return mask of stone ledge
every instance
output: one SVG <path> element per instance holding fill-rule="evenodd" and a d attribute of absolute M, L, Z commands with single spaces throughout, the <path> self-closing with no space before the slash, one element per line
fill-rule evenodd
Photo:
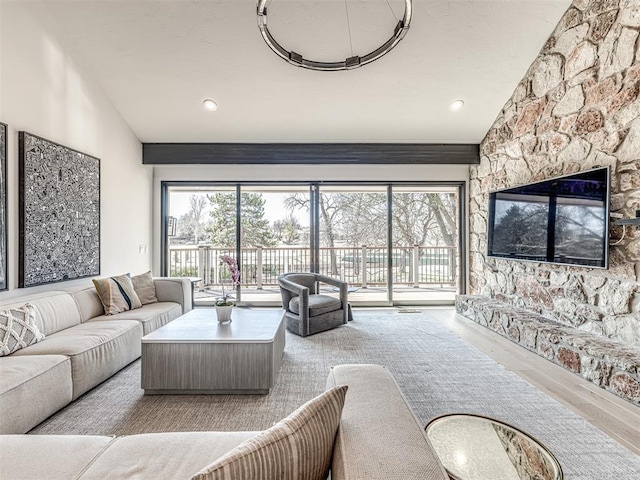
<path fill-rule="evenodd" d="M 457 295 L 455 305 L 458 313 L 502 335 L 516 343 L 634 404 L 640 406 L 640 350 L 616 341 L 561 324 L 532 312 L 506 304 L 489 297 L 464 295 Z"/>

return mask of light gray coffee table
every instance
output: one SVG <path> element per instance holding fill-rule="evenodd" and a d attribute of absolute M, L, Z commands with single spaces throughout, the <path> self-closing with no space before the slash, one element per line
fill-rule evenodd
<path fill-rule="evenodd" d="M 235 308 L 232 315 L 232 322 L 224 325 L 218 325 L 215 309 L 194 309 L 142 338 L 142 386 L 146 394 L 269 394 L 282 359 L 285 343 L 285 329 L 282 309 L 255 309 Z"/>

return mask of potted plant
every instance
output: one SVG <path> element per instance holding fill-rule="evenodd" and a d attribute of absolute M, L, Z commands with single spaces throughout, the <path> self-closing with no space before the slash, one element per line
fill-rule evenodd
<path fill-rule="evenodd" d="M 232 295 L 225 292 L 224 284 L 224 280 L 221 280 L 222 293 L 221 297 L 216 298 L 215 305 L 218 323 L 228 323 L 232 321 L 231 316 L 235 302 Z M 222 264 L 226 265 L 230 276 L 232 287 L 235 289 L 239 284 L 240 273 L 238 268 L 237 261 L 232 257 L 228 255 L 221 255 L 219 258 Z"/>

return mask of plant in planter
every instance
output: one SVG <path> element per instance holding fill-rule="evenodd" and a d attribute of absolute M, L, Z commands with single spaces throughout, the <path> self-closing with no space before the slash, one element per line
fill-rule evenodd
<path fill-rule="evenodd" d="M 218 321 L 220 323 L 224 323 L 231 322 L 231 316 L 232 310 L 235 305 L 235 301 L 232 295 L 225 292 L 224 281 L 221 281 L 222 293 L 221 297 L 216 298 L 215 305 Z M 232 287 L 235 289 L 239 284 L 240 273 L 238 268 L 237 261 L 232 257 L 228 255 L 221 255 L 219 258 L 222 264 L 226 265 L 230 276 Z"/>

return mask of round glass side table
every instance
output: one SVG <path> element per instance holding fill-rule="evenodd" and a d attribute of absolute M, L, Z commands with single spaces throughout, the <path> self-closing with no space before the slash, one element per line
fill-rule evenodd
<path fill-rule="evenodd" d="M 451 414 L 438 417 L 429 422 L 425 428 L 427 436 L 450 477 L 455 480 L 563 480 L 563 475 L 561 466 L 553 454 L 541 443 L 519 429 L 494 419 L 472 414 Z"/>

